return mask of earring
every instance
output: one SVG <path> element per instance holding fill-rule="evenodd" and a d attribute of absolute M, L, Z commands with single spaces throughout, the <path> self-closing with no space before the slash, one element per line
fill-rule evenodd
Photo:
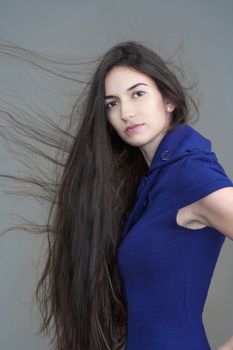
<path fill-rule="evenodd" d="M 168 112 L 170 111 L 170 107 L 169 105 L 166 109 L 167 113 Z"/>

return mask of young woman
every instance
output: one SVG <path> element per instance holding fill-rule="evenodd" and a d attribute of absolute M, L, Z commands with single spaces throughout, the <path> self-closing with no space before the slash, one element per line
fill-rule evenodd
<path fill-rule="evenodd" d="M 56 185 L 51 208 L 52 215 L 48 219 L 48 255 L 44 271 L 38 284 L 36 293 L 43 318 L 42 330 L 48 333 L 53 329 L 56 350 L 101 350 L 105 349 L 146 350 L 210 350 L 202 321 L 202 314 L 211 278 L 225 237 L 233 238 L 233 183 L 224 171 L 211 147 L 211 141 L 202 135 L 189 124 L 191 117 L 189 104 L 192 100 L 165 62 L 155 52 L 138 42 L 131 41 L 115 45 L 102 58 L 89 84 L 87 96 L 83 104 L 80 122 L 64 163 L 62 175 Z M 233 340 L 231 339 L 220 348 L 226 350 L 233 349 Z"/>

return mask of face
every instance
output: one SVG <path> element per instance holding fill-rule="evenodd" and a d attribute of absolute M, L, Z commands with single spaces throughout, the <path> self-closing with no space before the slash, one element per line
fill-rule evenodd
<path fill-rule="evenodd" d="M 155 83 L 150 77 L 130 67 L 122 66 L 116 66 L 109 71 L 105 79 L 105 104 L 107 116 L 109 122 L 123 141 L 133 146 L 139 147 L 148 165 L 150 164 L 154 154 L 162 138 L 165 134 L 170 122 L 171 114 L 175 107 L 171 102 L 164 100 Z M 127 130 L 128 126 L 132 128 Z"/>

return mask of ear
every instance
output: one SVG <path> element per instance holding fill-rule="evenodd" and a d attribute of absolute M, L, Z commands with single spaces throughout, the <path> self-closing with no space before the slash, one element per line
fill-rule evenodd
<path fill-rule="evenodd" d="M 170 112 L 169 113 L 173 111 L 175 109 L 175 105 L 171 102 L 170 101 L 166 101 L 165 104 L 165 108 L 166 112 Z"/>

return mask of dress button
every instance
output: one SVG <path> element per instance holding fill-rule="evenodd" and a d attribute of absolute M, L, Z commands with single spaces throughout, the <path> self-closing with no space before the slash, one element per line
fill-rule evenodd
<path fill-rule="evenodd" d="M 168 160 L 173 156 L 173 152 L 169 150 L 166 150 L 162 152 L 160 156 L 161 159 L 164 160 Z"/>
<path fill-rule="evenodd" d="M 143 204 L 144 208 L 147 204 L 148 202 L 148 200 L 146 199 Z"/>

